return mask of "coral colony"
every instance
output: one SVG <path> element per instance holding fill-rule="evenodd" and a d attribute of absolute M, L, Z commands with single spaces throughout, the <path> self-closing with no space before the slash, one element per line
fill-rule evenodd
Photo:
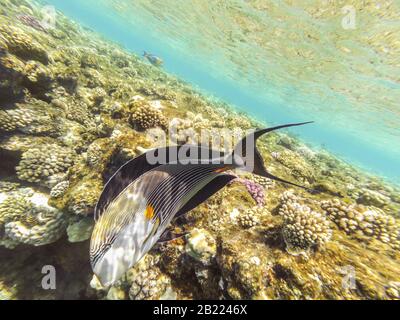
<path fill-rule="evenodd" d="M 248 174 L 226 187 L 174 224 L 177 231 L 184 232 L 186 236 L 157 246 L 115 284 L 105 289 L 87 266 L 90 257 L 84 257 L 93 225 L 93 210 L 106 182 L 123 163 L 154 147 L 154 140 L 149 138 L 149 130 L 158 130 L 167 134 L 176 144 L 201 141 L 204 130 L 212 135 L 222 129 L 248 130 L 266 126 L 236 112 L 230 106 L 198 93 L 189 85 L 112 43 L 105 41 L 59 14 L 56 28 L 49 30 L 41 28 L 37 18 L 40 8 L 34 1 L 2 0 L 0 10 L 0 155 L 1 159 L 0 196 L 0 256 L 12 269 L 0 264 L 0 296 L 12 299 L 35 299 L 59 297 L 60 292 L 42 290 L 33 285 L 26 292 L 21 289 L 36 269 L 40 271 L 58 246 L 56 263 L 67 270 L 75 266 L 81 270 L 68 277 L 63 295 L 72 298 L 125 299 L 221 299 L 350 299 L 395 298 L 399 296 L 400 239 L 399 234 L 400 190 L 347 164 L 325 151 L 311 150 L 295 138 L 288 139 L 283 133 L 274 133 L 262 138 L 260 142 L 262 157 L 273 174 L 302 183 L 321 192 L 312 194 L 302 189 L 289 190 L 287 185 Z M 357 271 L 357 290 L 345 290 L 340 288 L 343 275 L 337 269 L 349 264 Z M 19 257 L 31 258 L 29 266 L 21 262 Z M 73 249 L 76 255 L 67 250 L 71 242 L 75 243 Z"/>

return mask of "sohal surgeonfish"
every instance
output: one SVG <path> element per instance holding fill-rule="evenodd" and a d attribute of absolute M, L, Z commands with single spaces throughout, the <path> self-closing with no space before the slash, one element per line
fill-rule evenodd
<path fill-rule="evenodd" d="M 206 200 L 225 186 L 237 176 L 227 174 L 227 170 L 238 169 L 303 188 L 305 187 L 280 179 L 267 172 L 260 154 L 256 147 L 256 142 L 258 138 L 267 133 L 282 128 L 302 125 L 310 122 L 304 123 L 288 124 L 256 131 L 246 136 L 235 147 L 232 153 L 226 155 L 218 151 L 194 145 L 175 146 L 160 148 L 149 151 L 126 163 L 113 175 L 104 188 L 95 209 L 95 226 L 92 234 L 90 246 L 90 257 L 93 270 L 103 286 L 109 286 L 116 282 L 128 269 L 132 267 L 159 241 L 164 239 L 172 220 L 188 212 Z"/>

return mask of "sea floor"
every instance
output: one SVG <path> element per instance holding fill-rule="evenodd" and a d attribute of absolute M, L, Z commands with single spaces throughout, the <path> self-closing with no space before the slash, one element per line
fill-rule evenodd
<path fill-rule="evenodd" d="M 158 145 L 158 138 L 172 125 L 176 132 L 169 135 L 180 143 L 196 143 L 208 132 L 212 136 L 225 130 L 242 132 L 266 125 L 233 110 L 230 106 L 198 93 L 189 85 L 68 19 L 59 13 L 55 29 L 46 29 L 37 24 L 40 8 L 34 1 L 0 0 L 0 299 L 323 299 L 400 299 L 400 189 L 376 176 L 363 172 L 323 150 L 313 149 L 286 132 L 269 134 L 258 143 L 268 170 L 273 174 L 320 191 L 316 194 L 248 174 L 239 174 L 238 179 L 182 218 L 174 222 L 173 228 L 189 233 L 186 237 L 156 246 L 114 286 L 104 289 L 92 273 L 89 262 L 89 240 L 93 226 L 93 209 L 108 178 L 126 161 Z M 56 272 L 56 288 L 43 289 L 46 266 L 52 266 Z"/>

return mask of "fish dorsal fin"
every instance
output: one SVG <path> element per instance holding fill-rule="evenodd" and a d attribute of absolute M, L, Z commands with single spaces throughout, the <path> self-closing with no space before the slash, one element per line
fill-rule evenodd
<path fill-rule="evenodd" d="M 310 121 L 309 122 L 295 123 L 282 125 L 270 128 L 258 130 L 250 134 L 241 140 L 236 146 L 232 156 L 236 154 L 243 158 L 242 159 L 244 164 L 244 170 L 252 173 L 258 175 L 304 189 L 314 194 L 316 191 L 289 181 L 283 179 L 275 176 L 269 173 L 266 169 L 261 155 L 256 145 L 257 140 L 263 135 L 270 132 L 281 129 L 291 127 L 300 126 L 312 123 L 314 122 Z M 247 152 L 247 145 L 250 141 L 252 144 L 250 152 L 255 156 L 251 157 L 248 157 Z M 235 157 L 232 158 L 235 160 Z"/>
<path fill-rule="evenodd" d="M 179 152 L 184 147 L 189 151 L 192 148 L 197 149 L 197 153 L 189 153 L 189 156 L 185 159 L 210 159 L 217 156 L 223 157 L 223 153 L 196 145 L 185 145 L 183 146 L 172 146 L 153 149 L 129 161 L 120 167 L 109 180 L 106 184 L 98 201 L 94 213 L 95 220 L 97 221 L 111 202 L 131 183 L 145 173 L 171 161 L 177 161 L 176 156 Z M 152 155 L 154 160 L 157 157 L 163 161 L 149 161 Z M 159 157 L 161 153 L 166 157 Z"/>
<path fill-rule="evenodd" d="M 215 178 L 200 190 L 176 213 L 175 218 L 177 218 L 183 215 L 196 207 L 205 201 L 212 196 L 217 192 L 224 187 L 231 181 L 237 177 L 232 175 L 226 174 L 221 174 Z"/>
<path fill-rule="evenodd" d="M 148 171 L 160 165 L 158 164 L 151 164 L 147 161 L 146 154 L 143 154 L 129 161 L 119 168 L 109 180 L 105 186 L 100 197 L 98 201 L 94 212 L 95 220 L 97 221 L 104 211 L 104 210 L 108 205 L 114 199 L 133 181 L 139 177 L 139 176 Z"/>

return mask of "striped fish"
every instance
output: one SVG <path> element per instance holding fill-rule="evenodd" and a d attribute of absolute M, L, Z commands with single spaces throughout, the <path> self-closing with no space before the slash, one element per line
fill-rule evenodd
<path fill-rule="evenodd" d="M 154 149 L 124 164 L 111 178 L 106 185 L 95 208 L 95 225 L 91 239 L 90 248 L 90 258 L 93 271 L 103 286 L 109 286 L 116 282 L 128 269 L 132 267 L 160 240 L 167 240 L 168 228 L 172 220 L 186 213 L 199 205 L 221 189 L 236 177 L 225 172 L 232 169 L 240 169 L 269 178 L 304 188 L 296 184 L 281 179 L 272 175 L 266 171 L 260 154 L 255 146 L 256 140 L 264 134 L 282 128 L 307 124 L 303 123 L 290 124 L 259 130 L 247 136 L 236 146 L 231 154 L 227 155 L 217 151 L 197 146 L 178 146 Z M 149 159 L 153 159 L 161 154 L 166 155 L 165 161 L 152 163 Z"/>

